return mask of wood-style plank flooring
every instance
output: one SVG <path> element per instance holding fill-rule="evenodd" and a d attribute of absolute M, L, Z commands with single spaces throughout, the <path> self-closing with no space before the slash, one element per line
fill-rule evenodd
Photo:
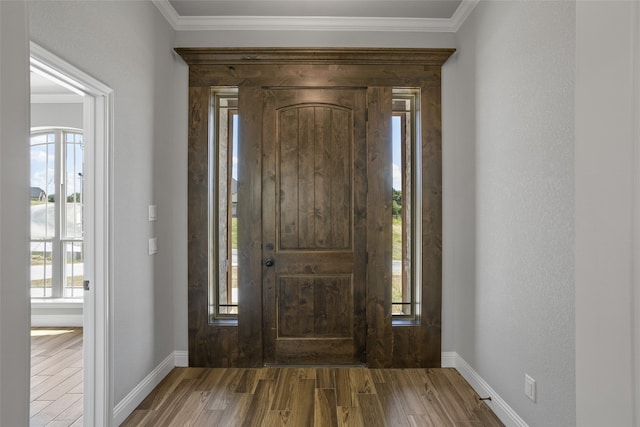
<path fill-rule="evenodd" d="M 82 427 L 83 393 L 82 328 L 32 328 L 31 334 L 30 427 L 37 427 L 44 426 L 51 427 Z"/>
<path fill-rule="evenodd" d="M 122 425 L 127 426 L 284 426 L 302 427 L 363 426 L 369 427 L 386 426 L 504 426 L 455 369 L 403 369 L 329 368 L 271 368 L 245 369 L 175 368 L 146 398 Z"/>

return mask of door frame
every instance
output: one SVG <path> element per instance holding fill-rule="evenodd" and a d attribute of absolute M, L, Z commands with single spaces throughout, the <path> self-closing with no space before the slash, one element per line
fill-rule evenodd
<path fill-rule="evenodd" d="M 441 67 L 456 49 L 314 48 L 176 48 L 177 52 L 189 66 L 188 246 L 189 366 L 217 367 L 263 367 L 262 300 L 262 276 L 261 219 L 262 157 L 243 154 L 261 152 L 262 112 L 261 92 L 263 87 L 367 87 L 367 126 L 368 200 L 383 200 L 392 190 L 379 182 L 387 178 L 389 166 L 381 165 L 380 147 L 391 135 L 379 119 L 390 116 L 392 88 L 421 88 L 420 104 L 422 173 L 421 241 L 424 248 L 421 255 L 420 307 L 415 321 L 400 322 L 391 317 L 390 287 L 384 283 L 384 269 L 391 265 L 390 250 L 382 249 L 391 238 L 391 231 L 374 223 L 374 215 L 368 216 L 367 249 L 367 366 L 371 368 L 441 367 L 442 237 L 442 156 Z M 238 274 L 239 303 L 251 309 L 245 311 L 240 306 L 237 320 L 213 320 L 209 314 L 209 285 L 216 268 L 207 256 L 209 205 L 208 169 L 210 120 L 210 93 L 213 86 L 233 86 L 239 88 L 240 135 L 239 157 L 251 159 L 238 184 L 238 203 L 251 213 L 246 219 L 247 226 L 238 230 L 239 258 L 251 267 Z M 248 121 L 252 126 L 242 127 L 242 121 Z M 379 219 L 387 213 L 378 212 Z"/>
<path fill-rule="evenodd" d="M 113 90 L 94 78 L 33 42 L 30 42 L 30 67 L 51 77 L 64 86 L 84 96 L 83 121 L 85 140 L 85 170 L 90 172 L 84 174 L 85 188 L 90 188 L 85 199 L 85 217 L 89 224 L 85 238 L 85 260 L 90 260 L 85 267 L 85 280 L 90 280 L 90 289 L 84 293 L 83 312 L 83 417 L 85 425 L 100 427 L 111 426 L 113 419 L 113 385 L 112 288 L 111 284 L 112 270 L 112 229 L 111 225 L 112 211 L 113 119 Z"/>

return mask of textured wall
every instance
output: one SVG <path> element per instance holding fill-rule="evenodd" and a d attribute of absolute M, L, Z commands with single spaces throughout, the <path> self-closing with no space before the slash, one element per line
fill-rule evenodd
<path fill-rule="evenodd" d="M 542 1 L 538 2 L 481 2 L 458 33 L 458 54 L 445 69 L 445 179 L 445 277 L 444 350 L 456 350 L 529 425 L 552 426 L 575 425 L 574 312 L 574 119 L 575 3 Z M 538 403 L 530 402 L 523 393 L 525 372 L 537 380 Z"/>
<path fill-rule="evenodd" d="M 156 276 L 173 284 L 174 344 L 176 351 L 188 351 L 187 284 L 188 276 L 187 259 L 187 161 L 188 149 L 187 145 L 188 99 L 188 66 L 176 56 L 176 65 L 169 77 L 172 81 L 171 86 L 157 89 L 170 91 L 171 102 L 157 106 L 159 112 L 173 118 L 167 125 L 166 134 L 156 141 L 155 154 L 155 171 L 156 181 L 155 198 L 158 205 L 158 220 L 156 231 L 162 250 L 158 255 L 156 266 Z"/>
<path fill-rule="evenodd" d="M 443 298 L 442 319 L 442 352 L 455 351 L 469 358 L 475 358 L 475 336 L 473 326 L 475 322 L 476 210 L 476 191 L 475 187 L 476 173 L 476 118 L 474 113 L 475 103 L 475 48 L 467 46 L 460 49 L 444 64 L 442 75 L 443 165 Z M 465 25 L 469 32 L 468 26 L 476 24 L 470 23 Z"/>

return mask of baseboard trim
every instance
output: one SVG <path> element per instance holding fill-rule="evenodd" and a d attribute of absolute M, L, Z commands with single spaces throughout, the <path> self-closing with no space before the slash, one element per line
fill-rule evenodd
<path fill-rule="evenodd" d="M 67 315 L 31 314 L 31 327 L 83 327 L 83 314 L 71 315 Z"/>
<path fill-rule="evenodd" d="M 485 401 L 492 410 L 505 425 L 507 427 L 529 427 L 527 423 L 510 407 L 504 399 L 500 397 L 492 387 L 456 352 L 443 352 L 441 365 L 444 367 L 452 367 L 458 370 L 460 373 L 476 392 L 482 397 L 491 397 L 492 401 Z"/>
<path fill-rule="evenodd" d="M 455 368 L 457 354 L 456 352 L 442 352 L 441 357 L 441 366 L 444 368 Z"/>
<path fill-rule="evenodd" d="M 176 358 L 175 352 L 172 352 L 150 373 L 123 399 L 116 405 L 113 411 L 113 415 L 114 425 L 121 425 L 126 419 L 153 389 L 159 384 L 161 380 L 165 378 L 174 367 Z"/>
<path fill-rule="evenodd" d="M 175 366 L 178 367 L 187 367 L 189 366 L 188 361 L 188 351 L 176 351 L 174 352 L 175 358 Z"/>

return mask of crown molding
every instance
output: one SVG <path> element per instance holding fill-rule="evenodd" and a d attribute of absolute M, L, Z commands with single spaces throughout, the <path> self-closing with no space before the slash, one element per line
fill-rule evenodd
<path fill-rule="evenodd" d="M 173 6 L 170 4 L 169 0 L 152 0 L 153 4 L 158 8 L 161 13 L 174 29 L 177 30 L 178 22 L 180 17 L 177 13 Z"/>
<path fill-rule="evenodd" d="M 459 6 L 454 13 L 450 20 L 451 22 L 452 32 L 456 32 L 460 29 L 462 25 L 466 20 L 477 5 L 480 0 L 463 0 Z"/>
<path fill-rule="evenodd" d="M 179 16 L 168 0 L 152 0 L 165 18 L 176 31 L 309 31 L 386 32 L 456 32 L 480 0 L 463 0 L 452 18 L 396 18 L 374 17 L 340 17 L 318 16 Z"/>
<path fill-rule="evenodd" d="M 196 17 L 188 16 L 179 18 L 176 30 L 181 31 L 213 30 L 222 31 L 340 31 L 351 32 L 355 31 L 364 32 L 370 31 L 375 32 L 450 32 L 450 24 L 448 19 L 398 18 L 350 17 L 284 16 L 224 16 Z"/>

